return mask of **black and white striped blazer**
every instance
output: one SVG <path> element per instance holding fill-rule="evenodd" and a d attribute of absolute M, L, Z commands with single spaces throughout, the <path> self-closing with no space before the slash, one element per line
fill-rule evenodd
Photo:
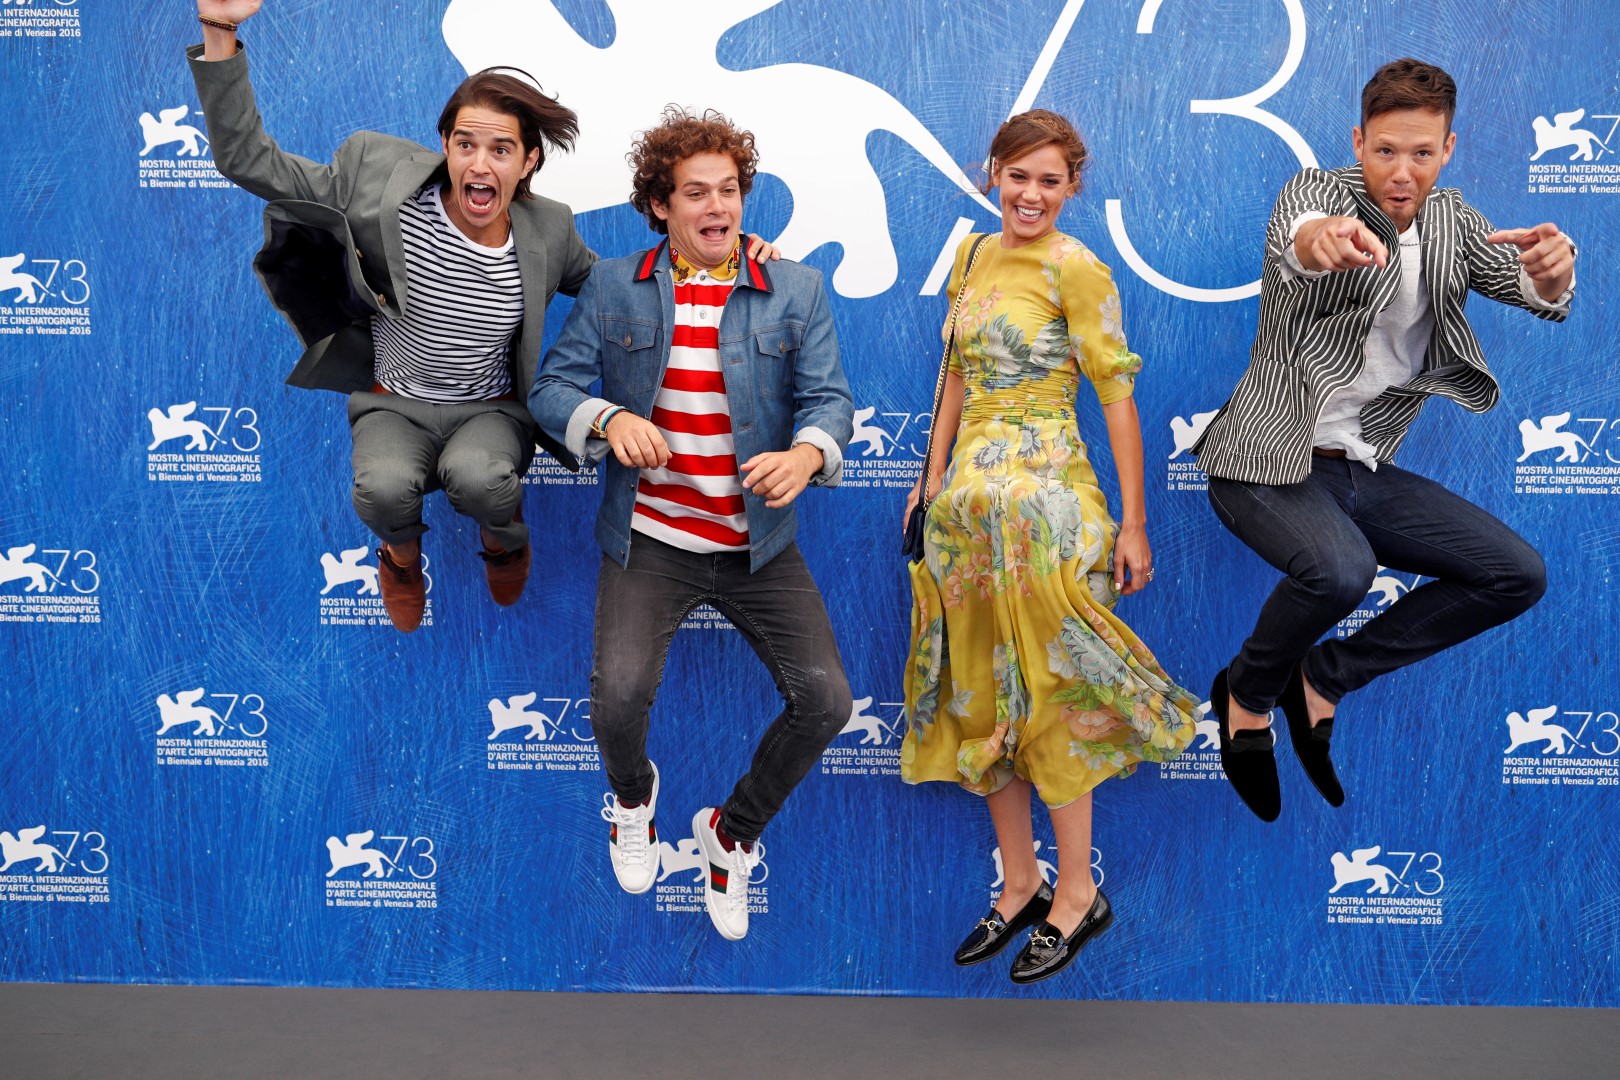
<path fill-rule="evenodd" d="M 1200 468 L 1210 476 L 1263 484 L 1289 484 L 1303 481 L 1310 473 L 1312 440 L 1322 403 L 1355 380 L 1363 367 L 1364 344 L 1376 315 L 1398 295 L 1400 266 L 1396 227 L 1366 192 L 1360 165 L 1333 170 L 1305 169 L 1289 181 L 1278 198 L 1267 229 L 1259 322 L 1247 372 L 1194 449 Z M 1390 461 L 1429 395 L 1442 395 L 1477 413 L 1495 406 L 1501 393 L 1463 312 L 1470 288 L 1498 302 L 1527 308 L 1540 318 L 1563 321 L 1568 311 L 1530 308 L 1521 291 L 1517 248 L 1483 241 L 1494 227 L 1454 189 L 1435 189 L 1425 201 L 1418 214 L 1424 277 L 1435 322 L 1421 372 L 1406 385 L 1390 388 L 1361 409 L 1362 437 L 1377 449 L 1378 462 Z M 1283 259 L 1293 221 L 1310 211 L 1360 218 L 1392 253 L 1387 265 L 1286 281 Z"/>

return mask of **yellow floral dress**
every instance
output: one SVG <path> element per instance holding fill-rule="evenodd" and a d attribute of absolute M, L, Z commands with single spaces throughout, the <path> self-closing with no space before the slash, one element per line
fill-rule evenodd
<path fill-rule="evenodd" d="M 950 779 L 979 794 L 995 792 L 1016 775 L 1031 782 L 1046 805 L 1064 806 L 1111 776 L 1131 774 L 1138 762 L 1174 759 L 1191 741 L 1198 699 L 1176 685 L 1112 609 L 1117 601 L 1110 570 L 1116 529 L 1079 435 L 1074 406 L 1082 374 L 1105 404 L 1129 398 L 1141 361 L 1125 344 L 1118 296 L 1108 269 L 1077 239 L 1057 232 L 1020 248 L 1004 249 L 995 235 L 984 244 L 965 290 L 951 366 L 966 382 L 963 411 L 943 489 L 928 509 L 924 560 L 912 567 L 912 638 L 905 676 L 908 729 L 902 748 L 901 775 L 907 783 Z M 949 295 L 956 296 L 973 236 L 958 249 Z"/>

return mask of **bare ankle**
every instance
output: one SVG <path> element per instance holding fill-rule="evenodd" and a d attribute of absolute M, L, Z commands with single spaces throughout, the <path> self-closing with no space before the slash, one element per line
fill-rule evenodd
<path fill-rule="evenodd" d="M 1039 889 L 1042 879 L 1038 876 L 1028 879 L 1020 879 L 1008 878 L 1003 884 L 1001 895 L 995 904 L 1002 914 L 1009 918 L 1015 915 Z"/>
<path fill-rule="evenodd" d="M 1302 668 L 1300 673 L 1309 719 L 1313 726 L 1323 720 L 1333 718 L 1335 711 L 1335 705 L 1322 696 L 1312 685 Z"/>
<path fill-rule="evenodd" d="M 1087 874 L 1083 881 L 1067 889 L 1061 881 L 1055 895 L 1048 921 L 1067 934 L 1072 933 L 1091 908 L 1098 891 L 1094 883 Z"/>
<path fill-rule="evenodd" d="M 1265 714 L 1257 714 L 1249 711 L 1241 706 L 1233 696 L 1228 694 L 1228 717 L 1229 729 L 1233 731 L 1246 730 L 1257 730 L 1269 727 L 1270 721 L 1269 713 Z"/>

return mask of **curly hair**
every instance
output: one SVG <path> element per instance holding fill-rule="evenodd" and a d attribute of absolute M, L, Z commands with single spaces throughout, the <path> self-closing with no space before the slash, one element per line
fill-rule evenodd
<path fill-rule="evenodd" d="M 1063 116 L 1045 109 L 1034 109 L 1012 116 L 1000 126 L 990 145 L 990 159 L 986 167 L 990 175 L 989 181 L 982 190 L 986 195 L 996 182 L 996 173 L 1003 164 L 1019 159 L 1048 145 L 1055 145 L 1063 155 L 1072 182 L 1075 186 L 1074 194 L 1079 194 L 1082 170 L 1089 161 L 1089 151 L 1075 127 Z"/>
<path fill-rule="evenodd" d="M 660 125 L 638 135 L 626 157 L 633 171 L 632 206 L 646 218 L 651 228 L 660 233 L 667 233 L 667 224 L 653 212 L 654 201 L 666 206 L 674 190 L 676 166 L 682 161 L 700 154 L 715 153 L 730 157 L 737 165 L 740 194 L 747 196 L 751 190 L 757 169 L 758 157 L 753 134 L 735 127 L 728 118 L 714 110 L 705 110 L 700 116 L 672 103 L 664 108 Z"/>

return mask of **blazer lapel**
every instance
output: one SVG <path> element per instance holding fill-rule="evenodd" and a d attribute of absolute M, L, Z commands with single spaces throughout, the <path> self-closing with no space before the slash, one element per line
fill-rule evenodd
<path fill-rule="evenodd" d="M 522 202 L 514 200 L 510 208 L 512 240 L 517 252 L 524 299 L 524 318 L 518 340 L 517 379 L 522 385 L 515 387 L 521 399 L 525 397 L 538 369 L 546 309 L 553 290 L 553 283 L 548 264 L 547 251 L 538 215 Z"/>
<path fill-rule="evenodd" d="M 388 271 L 395 293 L 387 306 L 395 316 L 404 310 L 407 302 L 407 275 L 401 225 L 398 208 L 423 187 L 444 162 L 443 154 L 424 151 L 401 160 L 395 166 L 384 188 L 380 208 L 379 219 Z"/>
<path fill-rule="evenodd" d="M 1368 299 L 1374 312 L 1381 312 L 1392 303 L 1399 288 L 1400 267 L 1398 234 L 1393 223 L 1366 190 L 1362 168 L 1359 164 L 1344 170 L 1341 177 L 1351 191 L 1358 218 L 1375 233 L 1385 246 L 1388 253 L 1388 262 L 1383 270 L 1370 266 L 1354 273 L 1374 275 L 1368 287 Z M 1359 358 L 1356 364 L 1357 373 L 1361 367 Z"/>
<path fill-rule="evenodd" d="M 1448 277 L 1457 269 L 1458 261 L 1454 256 L 1457 240 L 1454 208 L 1448 203 L 1431 195 L 1420 211 L 1417 222 L 1420 233 L 1423 272 L 1434 326 L 1424 367 L 1428 369 L 1443 366 L 1447 361 L 1438 347 L 1445 341 L 1447 328 L 1452 320 L 1451 297 L 1454 291 Z"/>

